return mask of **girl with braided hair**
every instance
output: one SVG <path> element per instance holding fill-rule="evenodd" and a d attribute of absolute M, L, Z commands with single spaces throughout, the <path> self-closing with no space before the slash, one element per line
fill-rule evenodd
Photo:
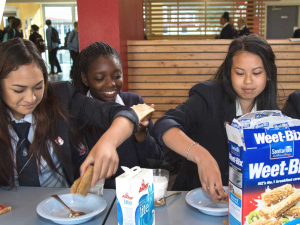
<path fill-rule="evenodd" d="M 83 49 L 77 58 L 73 71 L 73 85 L 83 94 L 89 97 L 98 99 L 104 102 L 115 102 L 130 107 L 137 104 L 141 104 L 145 103 L 141 96 L 130 92 L 120 92 L 123 84 L 122 62 L 119 54 L 113 47 L 106 43 L 102 42 L 96 42 Z M 105 188 L 115 188 L 115 182 L 114 178 L 122 173 L 120 166 L 132 167 L 137 166 L 145 168 L 151 168 L 156 167 L 158 161 L 160 161 L 163 157 L 163 153 L 161 149 L 156 143 L 154 139 L 150 134 L 153 127 L 153 124 L 151 120 L 151 115 L 150 115 L 139 123 L 136 133 L 121 145 L 117 150 L 119 157 L 119 165 L 116 175 L 110 179 L 106 179 L 105 184 Z M 93 147 L 94 143 L 101 137 L 102 133 L 101 129 L 90 129 L 85 133 L 86 140 L 89 147 Z"/>
<path fill-rule="evenodd" d="M 133 133 L 138 123 L 137 115 L 132 109 L 113 103 L 105 103 L 87 97 L 77 92 L 76 88 L 68 82 L 48 82 L 48 75 L 46 66 L 38 50 L 33 42 L 19 38 L 15 38 L 0 44 L 0 112 L 0 187 L 31 186 L 54 187 L 69 187 L 79 175 L 79 158 L 81 166 L 81 171 L 83 175 L 90 164 L 94 164 L 92 186 L 101 178 L 109 177 L 116 172 L 119 159 L 115 149 Z M 91 151 L 80 152 L 75 142 L 81 140 L 79 135 L 74 134 L 77 127 L 84 126 L 98 127 L 106 131 Z"/>

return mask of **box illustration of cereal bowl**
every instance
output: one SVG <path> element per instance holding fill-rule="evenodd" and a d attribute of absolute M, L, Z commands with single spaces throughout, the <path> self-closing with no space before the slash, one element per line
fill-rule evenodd
<path fill-rule="evenodd" d="M 238 119 L 234 119 L 231 125 L 225 124 L 229 143 L 229 225 L 275 225 L 288 224 L 286 225 L 300 224 L 300 120 L 293 119 L 285 116 L 279 111 L 258 111 L 253 113 L 249 113 L 243 116 Z"/>

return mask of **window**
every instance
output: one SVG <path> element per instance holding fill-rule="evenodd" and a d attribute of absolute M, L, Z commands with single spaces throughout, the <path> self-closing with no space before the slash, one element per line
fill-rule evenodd
<path fill-rule="evenodd" d="M 230 13 L 230 17 L 233 18 L 233 24 L 236 29 L 238 17 L 247 17 L 247 25 L 251 33 L 255 33 L 264 36 L 264 22 L 265 6 L 263 1 L 252 1 L 249 3 L 246 1 L 237 1 L 215 2 L 203 0 L 190 0 L 189 2 L 182 0 L 172 0 L 165 2 L 162 0 L 144 0 L 144 28 L 148 39 L 182 38 L 213 38 L 220 33 L 222 26 L 220 23 L 220 18 L 223 14 L 226 11 Z"/>

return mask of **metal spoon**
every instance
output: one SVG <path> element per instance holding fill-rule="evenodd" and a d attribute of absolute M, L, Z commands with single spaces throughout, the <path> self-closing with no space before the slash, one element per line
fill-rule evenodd
<path fill-rule="evenodd" d="M 166 203 L 163 201 L 162 200 L 174 195 L 180 194 L 181 192 L 182 191 L 178 191 L 176 192 L 175 192 L 165 197 L 161 198 L 157 200 L 155 200 L 155 205 L 158 206 L 163 205 Z"/>
<path fill-rule="evenodd" d="M 79 212 L 74 211 L 70 208 L 60 199 L 58 195 L 52 195 L 51 197 L 55 198 L 57 200 L 65 206 L 70 212 L 68 216 L 69 217 L 76 217 L 81 216 L 87 214 L 84 212 L 77 211 Z"/>

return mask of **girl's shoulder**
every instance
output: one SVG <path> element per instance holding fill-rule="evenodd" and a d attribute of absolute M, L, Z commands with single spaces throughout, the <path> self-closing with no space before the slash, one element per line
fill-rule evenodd
<path fill-rule="evenodd" d="M 138 104 L 142 104 L 145 103 L 145 102 L 141 96 L 136 93 L 132 92 L 120 92 L 120 95 L 123 101 L 126 106 L 130 106 Z"/>
<path fill-rule="evenodd" d="M 190 89 L 189 93 L 189 97 L 191 97 L 193 95 L 197 95 L 206 100 L 210 102 L 220 102 L 224 100 L 224 92 L 221 84 L 215 81 L 208 80 L 210 81 L 205 81 L 197 84 Z"/>

